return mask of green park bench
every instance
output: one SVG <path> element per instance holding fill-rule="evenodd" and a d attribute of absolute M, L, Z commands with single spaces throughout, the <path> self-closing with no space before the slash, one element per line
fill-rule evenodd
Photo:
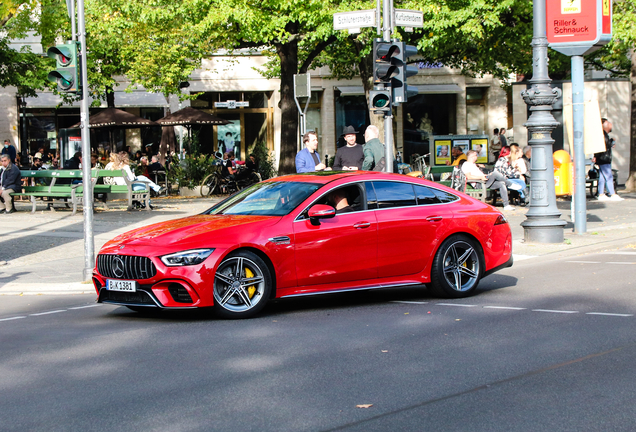
<path fill-rule="evenodd" d="M 485 181 L 471 180 L 470 182 L 466 182 L 464 191 L 463 192 L 472 197 L 485 202 L 489 194 L 492 195 L 492 191 L 485 186 Z M 435 181 L 446 186 L 456 188 L 452 185 L 451 176 L 454 166 L 433 166 L 430 171 L 433 176 Z M 448 176 L 444 175 L 446 173 L 450 174 Z M 442 178 L 446 178 L 443 181 Z"/>
<path fill-rule="evenodd" d="M 133 191 L 132 186 L 133 182 L 130 181 L 122 170 L 97 170 L 96 175 L 93 169 L 93 175 L 95 180 L 93 188 L 93 193 L 103 197 L 99 201 L 108 209 L 107 201 L 110 196 L 114 194 L 122 194 L 126 196 L 127 202 L 127 210 L 132 210 L 134 201 L 142 202 L 145 206 L 146 210 L 150 211 L 150 190 L 147 182 L 144 190 Z M 114 178 L 121 177 L 125 180 L 125 185 L 107 184 L 104 180 L 108 178 Z M 146 183 L 136 179 L 135 184 Z M 102 179 L 103 183 L 100 183 L 99 179 Z"/>
<path fill-rule="evenodd" d="M 23 187 L 22 192 L 15 192 L 10 195 L 28 197 L 33 205 L 31 213 L 35 213 L 38 200 L 48 204 L 50 208 L 54 210 L 53 204 L 57 201 L 63 202 L 65 206 L 72 205 L 72 215 L 76 213 L 78 205 L 83 205 L 83 199 L 82 170 L 43 170 L 39 171 L 21 170 L 21 177 L 27 179 L 28 185 Z M 93 193 L 101 197 L 100 202 L 108 209 L 107 200 L 113 194 L 124 194 L 128 202 L 127 210 L 132 210 L 134 200 L 144 203 L 147 210 L 150 210 L 149 200 L 150 196 L 149 187 L 146 183 L 145 190 L 132 191 L 132 184 L 121 170 L 92 170 L 91 174 L 93 186 Z M 121 177 L 125 180 L 125 185 L 98 184 L 99 178 L 107 178 Z M 59 179 L 68 179 L 69 183 L 64 185 Z M 144 183 L 139 180 L 134 183 Z"/>

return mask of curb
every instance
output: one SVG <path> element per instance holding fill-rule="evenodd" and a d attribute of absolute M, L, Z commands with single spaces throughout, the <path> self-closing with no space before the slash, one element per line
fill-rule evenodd
<path fill-rule="evenodd" d="M 27 283 L 23 284 L 17 283 L 10 283 L 3 285 L 0 289 L 0 295 L 58 295 L 81 294 L 95 294 L 95 290 L 92 284 L 87 284 L 79 282 L 75 282 L 73 283 L 41 284 L 39 283 Z"/>

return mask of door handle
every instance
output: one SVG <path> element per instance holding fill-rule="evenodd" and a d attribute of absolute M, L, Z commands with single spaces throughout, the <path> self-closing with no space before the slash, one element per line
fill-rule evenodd
<path fill-rule="evenodd" d="M 426 220 L 430 222 L 438 222 L 442 220 L 444 218 L 441 216 L 428 216 L 430 217 L 426 217 Z"/>
<path fill-rule="evenodd" d="M 358 222 L 353 225 L 354 228 L 361 229 L 367 228 L 371 226 L 371 223 L 369 222 Z"/>

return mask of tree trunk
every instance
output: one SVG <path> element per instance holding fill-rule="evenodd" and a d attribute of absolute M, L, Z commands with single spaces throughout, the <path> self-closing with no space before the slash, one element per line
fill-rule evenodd
<path fill-rule="evenodd" d="M 107 107 L 110 108 L 115 108 L 115 94 L 113 90 L 112 86 L 106 89 L 106 95 Z"/>
<path fill-rule="evenodd" d="M 380 141 L 384 141 L 383 137 L 384 135 L 384 116 L 382 115 L 374 114 L 370 107 L 371 106 L 370 99 L 370 91 L 373 90 L 373 53 L 371 53 L 365 58 L 364 58 L 358 63 L 358 67 L 363 85 L 367 102 L 367 106 L 369 107 L 369 113 L 370 123 L 375 126 L 378 127 L 380 135 Z M 358 49 L 359 53 L 362 47 L 360 42 L 356 40 L 355 44 Z"/>
<path fill-rule="evenodd" d="M 297 73 L 298 67 L 298 46 L 296 38 L 286 43 L 276 45 L 278 55 L 280 59 L 281 69 L 281 100 L 280 104 L 281 112 L 281 140 L 278 172 L 280 176 L 296 172 L 295 163 L 295 159 L 298 149 L 298 111 L 294 99 L 294 93 L 293 76 Z"/>
<path fill-rule="evenodd" d="M 631 104 L 631 119 L 630 124 L 631 128 L 630 133 L 630 159 L 629 176 L 626 182 L 626 190 L 631 192 L 636 191 L 636 50 L 632 49 L 630 50 L 631 60 L 631 81 L 632 85 Z"/>

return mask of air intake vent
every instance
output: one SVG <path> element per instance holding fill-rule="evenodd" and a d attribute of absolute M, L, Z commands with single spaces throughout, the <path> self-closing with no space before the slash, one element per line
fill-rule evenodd
<path fill-rule="evenodd" d="M 173 283 L 169 285 L 168 289 L 175 302 L 184 303 L 192 303 L 192 299 L 187 290 L 181 285 L 177 283 Z"/>
<path fill-rule="evenodd" d="M 100 274 L 105 277 L 110 278 L 138 280 L 153 278 L 156 274 L 156 267 L 149 258 L 145 257 L 119 255 L 99 254 L 97 261 L 97 267 Z"/>

